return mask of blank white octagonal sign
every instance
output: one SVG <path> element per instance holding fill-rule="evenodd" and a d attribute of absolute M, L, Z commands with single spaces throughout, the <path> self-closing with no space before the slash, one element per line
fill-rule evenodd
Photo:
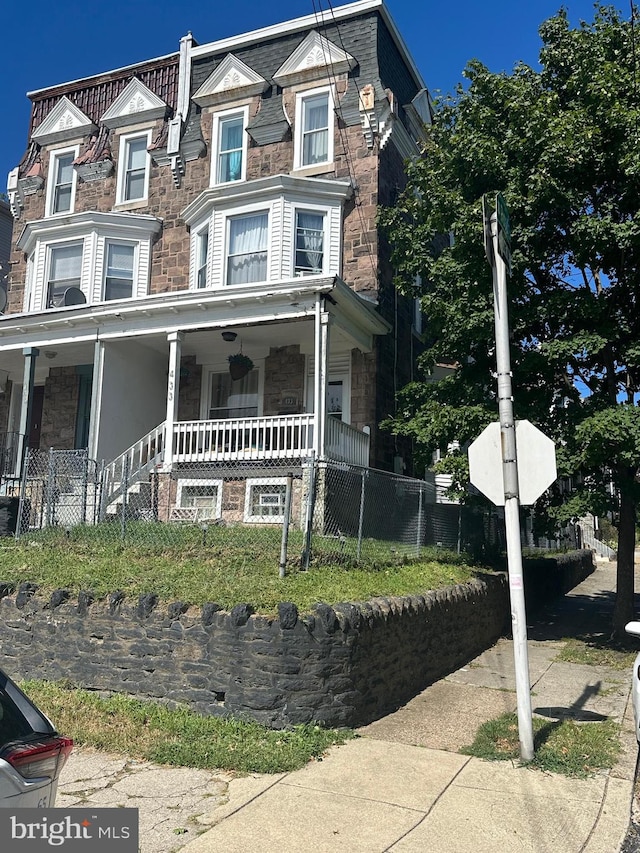
<path fill-rule="evenodd" d="M 528 420 L 516 421 L 516 440 L 520 504 L 525 505 L 532 505 L 557 478 L 554 442 Z M 471 483 L 490 499 L 495 504 L 501 506 L 505 504 L 503 480 L 501 443 L 499 422 L 494 422 L 488 426 L 470 446 L 468 452 Z"/>

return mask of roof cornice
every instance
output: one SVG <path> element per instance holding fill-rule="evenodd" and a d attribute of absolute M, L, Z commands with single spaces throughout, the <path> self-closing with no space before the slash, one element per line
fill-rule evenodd
<path fill-rule="evenodd" d="M 342 180 L 332 180 L 308 177 L 300 177 L 284 174 L 280 174 L 245 182 L 236 182 L 215 186 L 205 190 L 182 211 L 181 217 L 187 225 L 193 224 L 215 204 L 229 204 L 269 197 L 284 193 L 289 195 L 300 194 L 309 194 L 321 201 L 332 199 L 342 202 L 351 196 L 353 189 L 350 182 Z"/>

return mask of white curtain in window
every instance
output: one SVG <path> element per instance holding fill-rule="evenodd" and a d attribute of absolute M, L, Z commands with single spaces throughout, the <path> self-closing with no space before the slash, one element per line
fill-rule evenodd
<path fill-rule="evenodd" d="M 298 212 L 297 216 L 296 239 L 296 269 L 317 273 L 322 271 L 323 257 L 323 218 L 321 214 Z"/>
<path fill-rule="evenodd" d="M 247 283 L 261 281 L 265 281 L 267 276 L 268 213 L 258 213 L 246 216 L 230 219 L 228 273 L 227 280 L 229 284 Z"/>
<path fill-rule="evenodd" d="M 328 161 L 328 93 L 306 98 L 304 102 L 304 120 L 303 165 L 310 165 Z"/>

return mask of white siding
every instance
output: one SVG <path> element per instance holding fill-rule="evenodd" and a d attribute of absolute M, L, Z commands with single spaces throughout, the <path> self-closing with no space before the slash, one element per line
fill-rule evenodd
<path fill-rule="evenodd" d="M 149 285 L 151 268 L 150 241 L 140 241 L 137 246 L 137 266 L 134 258 L 134 282 L 133 293 L 134 297 L 143 297 L 147 295 L 149 291 Z"/>
<path fill-rule="evenodd" d="M 328 260 L 327 273 L 341 275 L 341 264 L 342 220 L 342 212 L 340 207 L 331 207 L 328 213 L 329 221 L 328 226 L 329 244 L 327 248 L 328 254 Z"/>
<path fill-rule="evenodd" d="M 283 276 L 284 251 L 283 244 L 287 230 L 283 228 L 284 207 L 282 198 L 280 197 L 274 201 L 269 210 L 269 229 L 268 258 L 269 270 L 268 277 L 270 281 L 275 281 L 280 280 Z"/>
<path fill-rule="evenodd" d="M 292 203 L 284 203 L 282 206 L 282 236 L 281 257 L 282 261 L 281 276 L 284 279 L 293 277 L 294 263 L 294 230 L 295 226 L 294 219 L 294 209 Z"/>

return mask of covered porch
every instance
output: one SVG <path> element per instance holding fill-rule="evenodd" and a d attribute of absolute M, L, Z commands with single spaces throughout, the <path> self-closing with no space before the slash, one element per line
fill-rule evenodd
<path fill-rule="evenodd" d="M 182 463 L 326 458 L 364 466 L 369 464 L 369 431 L 375 417 L 375 399 L 359 390 L 374 385 L 373 337 L 389 330 L 371 303 L 357 296 L 338 278 L 283 282 L 269 288 L 239 288 L 230 292 L 192 291 L 89 306 L 72 306 L 31 315 L 9 315 L 0 319 L 0 365 L 4 373 L 5 393 L 0 405 L 5 411 L 5 447 L 16 477 L 27 446 L 62 449 L 86 448 L 90 457 L 118 469 L 126 460 L 129 474 L 159 465 L 165 472 Z M 228 357 L 239 352 L 248 357 L 253 367 L 242 379 L 230 378 Z"/>

